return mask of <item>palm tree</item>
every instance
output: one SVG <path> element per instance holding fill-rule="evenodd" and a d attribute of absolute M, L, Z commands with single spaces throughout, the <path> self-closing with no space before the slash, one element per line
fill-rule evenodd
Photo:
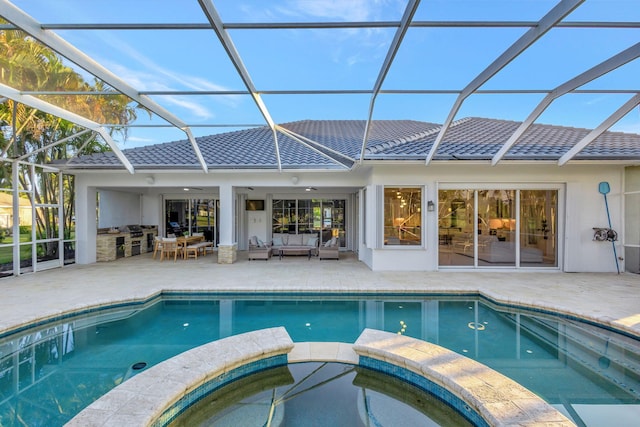
<path fill-rule="evenodd" d="M 118 132 L 126 136 L 126 124 L 135 121 L 137 105 L 131 106 L 131 99 L 115 91 L 96 79 L 90 84 L 71 68 L 53 51 L 19 30 L 0 30 L 0 82 L 20 90 L 39 91 L 60 91 L 61 95 L 45 95 L 41 99 L 99 123 L 116 123 L 124 126 L 112 128 L 112 132 Z M 63 160 L 81 154 L 109 151 L 109 147 L 92 133 L 74 136 L 84 129 L 70 122 L 10 100 L 0 103 L 0 140 L 2 157 L 16 158 L 25 155 L 24 161 L 36 165 L 43 165 L 56 160 Z M 18 183 L 11 183 L 9 163 L 3 161 L 0 173 L 0 186 L 7 188 L 14 185 L 33 190 L 33 202 L 40 206 L 55 205 L 59 202 L 59 188 L 58 173 L 45 172 L 43 168 L 35 166 L 36 173 L 32 175 L 29 169 L 21 166 Z M 58 220 L 51 208 L 37 208 L 36 213 L 36 228 L 38 239 L 58 238 Z M 64 193 L 63 207 L 65 238 L 71 237 L 74 196 L 72 176 L 65 176 L 63 181 Z M 58 242 L 46 246 L 45 256 L 56 256 Z M 86 91 L 88 95 L 70 95 L 61 93 L 69 91 L 79 92 Z M 55 142 L 69 137 L 65 144 L 53 146 Z M 89 94 L 90 91 L 106 92 L 102 95 Z"/>

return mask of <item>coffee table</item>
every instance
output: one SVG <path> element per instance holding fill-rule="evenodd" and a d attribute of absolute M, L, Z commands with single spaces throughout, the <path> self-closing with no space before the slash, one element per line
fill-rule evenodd
<path fill-rule="evenodd" d="M 312 248 L 298 247 L 280 247 L 279 250 L 279 259 L 282 260 L 282 256 L 288 254 L 295 254 L 306 253 L 310 261 Z"/>

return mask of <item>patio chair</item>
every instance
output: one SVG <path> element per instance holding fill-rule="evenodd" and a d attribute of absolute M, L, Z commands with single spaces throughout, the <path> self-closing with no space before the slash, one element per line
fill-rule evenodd
<path fill-rule="evenodd" d="M 153 251 L 153 253 L 152 258 L 155 259 L 158 252 L 162 250 L 162 243 L 161 238 L 157 237 L 159 236 L 154 236 Z"/>
<path fill-rule="evenodd" d="M 161 246 L 162 246 L 160 254 L 160 261 L 173 255 L 174 263 L 177 259 L 178 255 L 181 250 L 180 246 L 179 246 L 176 238 L 164 238 L 161 242 Z"/>
<path fill-rule="evenodd" d="M 252 236 L 249 240 L 249 244 L 248 257 L 249 260 L 262 259 L 267 260 L 271 257 L 272 253 L 272 248 L 262 242 L 256 236 Z"/>
<path fill-rule="evenodd" d="M 336 238 L 332 238 L 332 239 L 328 241 L 323 245 L 318 248 L 318 254 L 319 260 L 328 259 L 334 259 L 339 260 L 339 242 Z"/>

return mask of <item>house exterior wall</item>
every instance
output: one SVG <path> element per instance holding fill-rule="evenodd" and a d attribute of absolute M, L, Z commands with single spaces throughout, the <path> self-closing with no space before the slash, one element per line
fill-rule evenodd
<path fill-rule="evenodd" d="M 625 173 L 625 199 L 624 203 L 625 209 L 624 252 L 626 271 L 636 273 L 640 273 L 640 166 L 636 166 L 626 168 Z"/>
<path fill-rule="evenodd" d="M 9 192 L 4 192 L 0 192 L 0 228 L 9 228 L 13 226 L 13 195 Z M 19 225 L 32 226 L 32 209 L 30 201 L 20 196 L 19 201 Z"/>
<path fill-rule="evenodd" d="M 269 210 L 272 198 L 294 197 L 305 198 L 340 197 L 348 200 L 346 217 L 353 218 L 348 230 L 349 249 L 357 252 L 359 259 L 375 271 L 438 271 L 438 188 L 480 188 L 530 189 L 551 188 L 559 190 L 558 223 L 559 270 L 570 272 L 616 272 L 616 266 L 611 243 L 593 241 L 593 227 L 606 227 L 608 223 L 603 197 L 598 191 L 598 182 L 607 181 L 611 188 L 608 201 L 612 224 L 622 239 L 623 234 L 623 204 L 624 166 L 593 164 L 556 166 L 539 162 L 527 164 L 502 164 L 492 167 L 487 164 L 455 163 L 434 163 L 426 167 L 423 162 L 388 162 L 367 163 L 351 172 L 284 172 L 226 171 L 218 173 L 154 173 L 152 185 L 147 174 L 110 173 L 107 180 L 104 173 L 80 173 L 77 179 L 78 202 L 87 204 L 78 211 L 78 222 L 87 217 L 89 224 L 78 225 L 78 247 L 95 254 L 95 215 L 91 226 L 91 217 L 79 214 L 91 212 L 91 192 L 94 188 L 113 191 L 138 192 L 141 203 L 138 213 L 143 224 L 162 224 L 163 197 L 183 196 L 182 187 L 200 187 L 202 191 L 189 193 L 189 197 L 212 198 L 237 205 L 238 209 L 221 210 L 221 224 L 232 224 L 236 231 L 225 235 L 224 245 L 244 250 L 251 218 L 243 208 L 245 199 L 264 199 Z M 423 220 L 423 245 L 411 247 L 384 247 L 382 240 L 383 186 L 422 186 Z M 270 234 L 269 212 L 263 224 L 265 237 Z M 78 263 L 95 262 L 95 256 L 78 257 Z M 435 211 L 427 212 L 426 205 L 430 199 L 437 205 Z M 224 200 L 220 197 L 220 188 L 231 185 L 233 192 L 225 191 Z M 303 190 L 308 185 L 318 190 L 311 195 Z M 222 216 L 234 215 L 234 220 L 223 220 Z M 617 242 L 619 255 L 623 242 Z M 620 260 L 621 271 L 625 267 Z"/>
<path fill-rule="evenodd" d="M 98 228 L 115 227 L 130 224 L 139 224 L 141 219 L 141 195 L 136 193 L 108 190 L 103 190 L 99 192 L 99 209 Z"/>
<path fill-rule="evenodd" d="M 407 271 L 438 271 L 438 226 L 437 209 L 433 212 L 426 212 L 426 202 L 431 199 L 437 205 L 437 192 L 439 188 L 542 188 L 557 187 L 559 191 L 558 221 L 559 269 L 569 272 L 616 272 L 616 266 L 611 244 L 593 241 L 593 227 L 606 227 L 608 223 L 603 197 L 598 191 L 598 182 L 607 181 L 611 185 L 608 201 L 613 227 L 622 236 L 622 195 L 624 167 L 615 165 L 567 165 L 559 168 L 556 164 L 545 165 L 539 164 L 506 164 L 497 166 L 465 164 L 433 164 L 427 167 L 423 164 L 409 165 L 376 165 L 373 169 L 367 192 L 367 244 L 361 246 L 360 259 L 376 271 L 402 270 Z M 405 246 L 385 247 L 378 235 L 382 232 L 382 191 L 377 190 L 385 186 L 424 186 L 423 201 L 423 235 L 425 244 L 418 247 Z M 616 242 L 619 254 L 623 242 Z"/>

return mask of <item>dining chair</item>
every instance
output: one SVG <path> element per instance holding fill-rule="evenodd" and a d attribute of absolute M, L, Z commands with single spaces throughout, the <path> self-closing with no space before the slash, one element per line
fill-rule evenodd
<path fill-rule="evenodd" d="M 162 240 L 158 236 L 154 236 L 153 254 L 152 257 L 154 259 L 156 258 L 156 254 L 160 251 L 162 250 Z"/>
<path fill-rule="evenodd" d="M 173 255 L 174 263 L 177 259 L 179 251 L 180 253 L 180 248 L 177 242 L 177 238 L 163 238 L 161 244 L 162 247 L 160 255 L 160 261 Z"/>

